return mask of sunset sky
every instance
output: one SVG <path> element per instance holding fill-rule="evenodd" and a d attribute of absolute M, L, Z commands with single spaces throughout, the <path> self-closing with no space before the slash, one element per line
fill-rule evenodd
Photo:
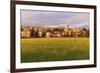
<path fill-rule="evenodd" d="M 51 11 L 36 11 L 32 10 L 34 11 L 30 10 L 21 10 L 21 25 L 30 25 L 34 26 L 42 24 L 43 25 L 51 25 L 51 26 L 55 25 L 59 26 L 57 25 L 62 25 L 62 26 L 67 24 L 71 26 L 84 27 L 89 28 L 89 13 L 87 13 L 79 12 L 81 13 L 77 12 L 79 13 L 73 12 L 66 12 L 68 11 L 64 12 L 58 11 L 57 12 Z"/>

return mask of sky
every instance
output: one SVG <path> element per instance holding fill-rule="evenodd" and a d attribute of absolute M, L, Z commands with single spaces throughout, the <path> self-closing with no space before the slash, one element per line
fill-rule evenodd
<path fill-rule="evenodd" d="M 33 10 L 21 10 L 21 25 L 28 25 L 35 26 L 39 25 L 48 26 L 60 26 L 58 25 L 65 26 L 66 25 L 80 27 L 84 27 L 89 28 L 89 13 L 83 12 L 85 13 L 81 12 L 69 12 L 65 11 L 67 12 L 55 11 L 41 11 L 37 10 L 39 11 Z"/>

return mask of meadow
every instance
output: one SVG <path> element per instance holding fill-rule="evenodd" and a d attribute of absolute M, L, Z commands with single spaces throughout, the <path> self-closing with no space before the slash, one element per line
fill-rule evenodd
<path fill-rule="evenodd" d="M 89 38 L 81 38 L 77 37 L 79 38 L 22 38 L 21 41 L 21 62 L 23 63 L 34 62 L 38 62 L 53 61 L 61 61 L 76 60 L 84 60 L 89 59 Z"/>

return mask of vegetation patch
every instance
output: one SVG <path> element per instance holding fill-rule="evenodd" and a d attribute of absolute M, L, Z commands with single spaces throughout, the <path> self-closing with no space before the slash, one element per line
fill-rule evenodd
<path fill-rule="evenodd" d="M 31 62 L 38 62 L 53 61 L 60 61 L 75 60 L 84 60 L 89 59 L 89 40 L 88 36 L 87 38 L 78 38 L 73 37 L 69 38 L 22 38 L 21 41 L 21 61 L 22 63 Z"/>

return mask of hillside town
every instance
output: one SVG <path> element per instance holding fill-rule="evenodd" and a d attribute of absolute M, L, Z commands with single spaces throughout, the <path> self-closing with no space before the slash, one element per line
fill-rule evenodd
<path fill-rule="evenodd" d="M 51 27 L 47 26 L 49 27 L 41 26 L 30 26 L 22 25 L 21 28 L 21 37 L 24 38 L 43 38 L 43 37 L 47 38 L 58 37 L 58 38 L 65 37 L 89 37 L 89 29 L 84 28 L 72 27 L 68 26 L 70 25 L 66 25 L 66 27 L 64 26 L 55 27 Z"/>

